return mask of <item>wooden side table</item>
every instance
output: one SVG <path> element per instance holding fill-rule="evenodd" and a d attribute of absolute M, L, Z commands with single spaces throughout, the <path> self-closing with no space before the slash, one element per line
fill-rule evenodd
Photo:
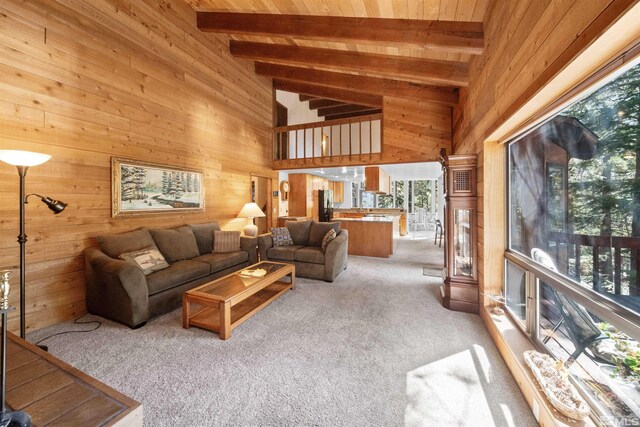
<path fill-rule="evenodd" d="M 112 426 L 143 427 L 143 409 L 142 405 L 28 342 L 8 332 L 7 339 L 7 369 L 6 378 L 7 390 L 6 397 L 8 406 L 13 410 L 22 410 L 31 416 L 34 426 Z"/>

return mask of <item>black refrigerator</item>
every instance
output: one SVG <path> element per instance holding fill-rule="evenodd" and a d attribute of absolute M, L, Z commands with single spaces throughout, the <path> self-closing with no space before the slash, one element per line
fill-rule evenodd
<path fill-rule="evenodd" d="M 320 222 L 328 222 L 332 220 L 333 214 L 333 192 L 330 190 L 318 190 L 318 216 Z"/>

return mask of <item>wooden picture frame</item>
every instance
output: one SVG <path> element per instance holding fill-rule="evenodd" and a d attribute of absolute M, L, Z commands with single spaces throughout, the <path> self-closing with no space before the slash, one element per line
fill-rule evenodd
<path fill-rule="evenodd" d="M 112 183 L 112 217 L 152 214 L 186 212 L 201 212 L 205 211 L 204 182 L 204 172 L 200 170 L 177 167 L 124 158 L 112 157 L 111 161 Z"/>

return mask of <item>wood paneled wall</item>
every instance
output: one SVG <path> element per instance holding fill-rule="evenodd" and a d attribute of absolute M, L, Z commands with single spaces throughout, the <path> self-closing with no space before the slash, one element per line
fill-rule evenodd
<path fill-rule="evenodd" d="M 453 140 L 455 153 L 478 153 L 479 263 L 480 292 L 489 293 L 500 292 L 502 285 L 502 255 L 504 248 L 504 156 L 503 147 L 496 142 L 486 140 L 503 122 L 524 105 L 559 72 L 594 40 L 635 1 L 629 0 L 551 0 L 529 2 L 511 1 L 493 1 L 484 22 L 486 50 L 484 54 L 473 59 L 470 64 L 470 85 L 462 91 L 460 105 L 454 111 L 454 129 Z"/>
<path fill-rule="evenodd" d="M 451 152 L 452 132 L 452 112 L 450 107 L 440 105 L 418 100 L 413 100 L 391 97 L 383 97 L 383 148 L 381 164 L 394 163 L 416 162 L 437 161 L 440 148 L 444 148 Z"/>
<path fill-rule="evenodd" d="M 270 81 L 255 76 L 252 64 L 229 56 L 227 38 L 198 32 L 195 26 L 195 13 L 186 2 L 158 0 L 127 1 L 123 0 L 4 0 L 0 5 L 0 149 L 22 149 L 52 154 L 52 160 L 27 172 L 27 191 L 40 193 L 66 201 L 70 206 L 56 217 L 36 199 L 27 205 L 27 326 L 30 331 L 85 313 L 83 249 L 95 244 L 95 235 L 121 232 L 141 227 L 167 227 L 218 219 L 226 229 L 240 229 L 245 222 L 234 218 L 250 195 L 250 172 L 272 177 L 277 186 L 277 175 L 271 168 L 272 91 Z M 201 169 L 205 171 L 206 213 L 193 214 L 165 214 L 122 219 L 111 218 L 110 157 L 117 156 Z M 18 176 L 15 168 L 0 162 L 0 198 L 3 207 L 0 217 L 0 267 L 16 268 L 19 262 L 18 231 Z M 13 281 L 12 304 L 17 305 L 17 271 Z M 12 313 L 10 328 L 16 331 L 17 315 Z"/>

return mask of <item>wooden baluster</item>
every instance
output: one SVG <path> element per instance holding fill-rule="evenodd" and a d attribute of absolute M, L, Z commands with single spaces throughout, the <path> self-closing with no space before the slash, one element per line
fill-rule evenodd
<path fill-rule="evenodd" d="M 369 157 L 371 161 L 372 159 L 372 153 L 373 149 L 372 142 L 372 122 L 370 119 L 369 124 L 369 152 L 370 156 Z"/>
<path fill-rule="evenodd" d="M 342 137 L 341 139 L 342 131 L 342 125 L 341 123 L 338 127 L 339 131 L 339 160 L 341 164 L 342 162 Z"/>
<path fill-rule="evenodd" d="M 621 280 L 622 258 L 622 253 L 621 255 L 622 248 L 618 247 L 616 248 L 611 248 L 614 252 L 614 294 L 619 295 L 621 294 Z"/>
<path fill-rule="evenodd" d="M 328 160 L 332 161 L 332 144 L 333 146 L 332 130 L 333 126 L 329 126 L 329 138 L 327 142 L 329 146 L 329 155 L 330 159 Z"/>
<path fill-rule="evenodd" d="M 352 158 L 352 124 L 350 120 L 348 124 L 349 126 L 349 159 L 351 162 Z"/>
<path fill-rule="evenodd" d="M 303 127 L 303 146 L 304 160 L 304 164 L 306 164 L 307 155 L 306 152 L 306 127 Z"/>
<path fill-rule="evenodd" d="M 597 291 L 600 291 L 599 268 L 599 247 L 594 245 L 592 248 L 593 252 L 593 289 Z"/>
<path fill-rule="evenodd" d="M 358 122 L 359 128 L 359 160 L 362 161 L 362 122 L 360 121 Z"/>
<path fill-rule="evenodd" d="M 311 127 L 311 158 L 315 157 L 316 153 L 316 129 L 315 127 Z M 304 144 L 304 162 L 306 165 L 307 161 L 307 144 Z"/>
<path fill-rule="evenodd" d="M 282 167 L 283 159 L 284 156 L 283 151 L 283 132 L 280 132 L 279 135 L 279 147 L 280 153 L 279 151 L 280 163 L 280 167 Z"/>
<path fill-rule="evenodd" d="M 575 248 L 575 263 L 576 281 L 580 282 L 581 278 L 581 245 L 576 243 Z"/>

